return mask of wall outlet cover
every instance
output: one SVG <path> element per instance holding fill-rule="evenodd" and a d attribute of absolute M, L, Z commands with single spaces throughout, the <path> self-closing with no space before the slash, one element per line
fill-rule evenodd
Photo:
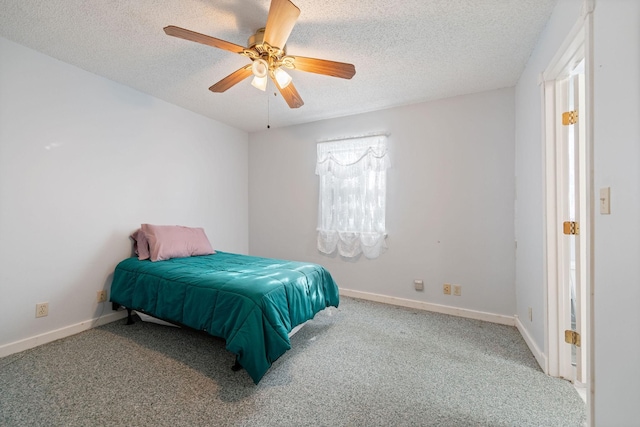
<path fill-rule="evenodd" d="M 106 302 L 107 300 L 107 291 L 105 290 L 99 290 L 101 291 L 97 291 L 97 302 L 99 303 Z"/>
<path fill-rule="evenodd" d="M 36 305 L 36 318 L 48 316 L 48 303 L 39 303 L 37 304 Z"/>

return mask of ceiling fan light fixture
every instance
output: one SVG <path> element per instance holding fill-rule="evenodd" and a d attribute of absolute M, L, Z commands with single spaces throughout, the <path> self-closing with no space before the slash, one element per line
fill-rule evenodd
<path fill-rule="evenodd" d="M 265 27 L 259 29 L 249 38 L 247 47 L 186 29 L 171 25 L 164 27 L 164 31 L 167 35 L 190 41 L 199 43 L 245 56 L 252 61 L 251 65 L 246 65 L 235 71 L 208 88 L 211 92 L 218 93 L 224 92 L 254 74 L 252 85 L 261 90 L 266 91 L 267 79 L 272 79 L 283 98 L 290 108 L 300 108 L 304 103 L 292 82 L 292 78 L 281 67 L 329 76 L 350 79 L 355 75 L 355 66 L 351 64 L 315 58 L 296 56 L 288 56 L 286 50 L 288 38 L 300 14 L 300 9 L 290 0 L 270 0 L 270 6 Z"/>
<path fill-rule="evenodd" d="M 274 75 L 279 87 L 282 89 L 286 88 L 291 82 L 292 81 L 292 77 L 285 71 L 280 68 L 276 68 L 274 71 Z"/>
<path fill-rule="evenodd" d="M 258 78 L 266 78 L 269 69 L 269 65 L 268 64 L 264 59 L 259 58 L 254 60 L 251 67 L 253 75 Z"/>
<path fill-rule="evenodd" d="M 262 77 L 254 76 L 254 77 L 251 83 L 254 87 L 263 91 L 266 91 L 267 82 L 267 78 L 266 76 Z"/>

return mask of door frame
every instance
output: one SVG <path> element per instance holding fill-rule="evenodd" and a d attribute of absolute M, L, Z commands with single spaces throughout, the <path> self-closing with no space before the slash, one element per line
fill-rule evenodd
<path fill-rule="evenodd" d="M 594 251 L 593 238 L 594 232 L 593 149 L 593 20 L 594 0 L 584 0 L 580 17 L 540 78 L 542 92 L 543 142 L 544 176 L 544 223 L 545 303 L 546 312 L 545 325 L 545 352 L 548 360 L 544 369 L 548 375 L 557 377 L 561 375 L 561 345 L 564 345 L 564 335 L 561 330 L 562 298 L 558 297 L 560 284 L 558 258 L 561 241 L 559 233 L 563 219 L 558 217 L 556 155 L 557 140 L 556 123 L 561 112 L 556 111 L 555 83 L 566 75 L 566 71 L 574 67 L 582 57 L 585 62 L 585 111 L 580 113 L 580 120 L 585 120 L 586 209 L 586 216 L 580 225 L 580 231 L 586 245 L 586 295 L 583 295 L 582 308 L 586 312 L 587 323 L 583 332 L 586 336 L 586 360 L 587 416 L 588 425 L 592 425 L 595 419 L 594 412 L 595 389 L 594 384 L 594 329 L 593 308 L 594 300 L 593 285 Z"/>

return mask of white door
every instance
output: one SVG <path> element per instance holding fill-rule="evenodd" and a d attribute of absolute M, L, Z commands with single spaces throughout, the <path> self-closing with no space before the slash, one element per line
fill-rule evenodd
<path fill-rule="evenodd" d="M 560 235 L 558 243 L 558 291 L 560 339 L 566 341 L 559 343 L 559 375 L 579 385 L 586 383 L 586 351 L 582 350 L 587 348 L 586 315 L 583 302 L 586 292 L 587 243 L 584 238 L 588 217 L 586 200 L 587 200 L 585 137 L 585 125 L 579 114 L 584 110 L 584 60 L 571 69 L 568 77 L 556 81 L 555 95 L 557 120 L 556 124 L 557 195 L 558 231 Z"/>

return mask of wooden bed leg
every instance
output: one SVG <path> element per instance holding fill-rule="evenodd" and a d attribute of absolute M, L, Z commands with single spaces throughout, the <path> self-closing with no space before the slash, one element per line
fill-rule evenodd
<path fill-rule="evenodd" d="M 127 317 L 127 321 L 126 325 L 131 325 L 135 323 L 132 317 L 132 310 L 128 308 L 127 309 L 127 313 L 128 313 Z"/>
<path fill-rule="evenodd" d="M 242 367 L 238 360 L 238 358 L 236 355 L 234 365 L 230 368 L 234 371 L 238 371 L 242 369 Z"/>

